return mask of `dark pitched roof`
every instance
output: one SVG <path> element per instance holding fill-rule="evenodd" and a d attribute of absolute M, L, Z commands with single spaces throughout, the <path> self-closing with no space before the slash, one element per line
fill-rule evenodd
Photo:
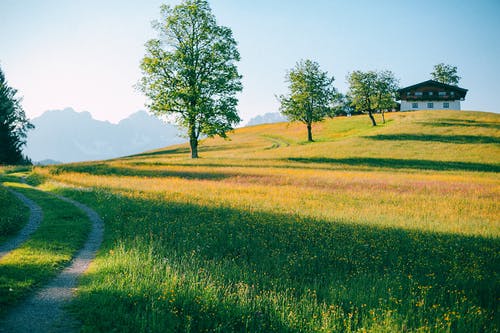
<path fill-rule="evenodd" d="M 468 90 L 468 89 L 461 88 L 457 86 L 441 83 L 437 81 L 433 80 L 428 80 L 423 82 L 403 88 L 398 90 L 398 93 L 400 97 L 404 95 L 406 92 L 415 90 L 424 87 L 429 87 L 446 90 L 447 91 L 455 91 L 459 97 L 464 98 Z"/>
<path fill-rule="evenodd" d="M 467 89 L 461 88 L 457 86 L 445 84 L 434 80 L 428 80 L 414 85 L 403 88 L 398 90 L 400 92 L 404 92 L 408 90 L 411 90 L 419 88 L 425 86 L 431 86 L 439 88 L 445 88 L 443 89 L 453 90 L 465 93 L 469 90 Z"/>

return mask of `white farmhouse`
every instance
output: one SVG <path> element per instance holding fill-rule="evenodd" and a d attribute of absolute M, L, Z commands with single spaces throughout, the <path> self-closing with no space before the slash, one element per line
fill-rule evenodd
<path fill-rule="evenodd" d="M 442 83 L 432 80 L 426 81 L 410 86 L 398 90 L 398 98 L 401 102 L 400 111 L 406 111 L 428 109 L 441 109 L 460 110 L 460 101 L 464 100 L 468 90 L 455 86 Z"/>

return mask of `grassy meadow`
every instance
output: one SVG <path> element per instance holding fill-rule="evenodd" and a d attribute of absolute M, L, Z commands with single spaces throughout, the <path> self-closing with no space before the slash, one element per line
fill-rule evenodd
<path fill-rule="evenodd" d="M 387 123 L 373 128 L 366 116 L 330 119 L 313 127 L 314 143 L 306 143 L 306 127 L 301 124 L 270 124 L 238 129 L 230 135 L 230 140 L 206 139 L 200 145 L 200 160 L 188 158 L 188 145 L 180 145 L 114 160 L 35 168 L 31 179 L 43 190 L 56 192 L 75 199 L 95 209 L 105 221 L 105 239 L 97 258 L 83 279 L 71 309 L 83 324 L 83 332 L 335 332 L 498 332 L 500 328 L 499 306 L 500 302 L 500 116 L 492 113 L 441 111 L 387 113 Z"/>

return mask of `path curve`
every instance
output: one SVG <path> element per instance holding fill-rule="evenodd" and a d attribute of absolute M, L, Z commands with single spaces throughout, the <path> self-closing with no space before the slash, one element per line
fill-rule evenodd
<path fill-rule="evenodd" d="M 77 331 L 79 324 L 64 311 L 63 306 L 73 297 L 78 277 L 85 272 L 100 246 L 103 238 L 104 225 L 98 214 L 90 208 L 78 202 L 68 198 L 56 195 L 57 198 L 70 203 L 76 206 L 84 212 L 92 222 L 92 228 L 88 238 L 82 249 L 78 252 L 71 262 L 70 266 L 65 269 L 53 280 L 34 295 L 23 302 L 19 306 L 15 307 L 0 325 L 0 332 L 25 333 L 66 332 Z"/>
<path fill-rule="evenodd" d="M 30 212 L 29 220 L 28 222 L 15 237 L 12 238 L 0 245 L 0 259 L 2 258 L 10 252 L 20 246 L 23 242 L 27 240 L 32 233 L 38 228 L 43 217 L 42 208 L 33 201 L 22 194 L 9 188 L 6 189 L 20 200 L 29 208 Z"/>

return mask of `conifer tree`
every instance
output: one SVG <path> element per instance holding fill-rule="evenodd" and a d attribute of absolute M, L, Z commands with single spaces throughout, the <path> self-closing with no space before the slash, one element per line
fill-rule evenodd
<path fill-rule="evenodd" d="M 21 98 L 16 97 L 17 90 L 8 85 L 4 73 L 0 67 L 0 164 L 19 164 L 24 163 L 28 160 L 22 154 L 22 148 L 26 142 L 26 134 L 28 130 L 35 127 L 29 122 L 21 105 Z"/>

